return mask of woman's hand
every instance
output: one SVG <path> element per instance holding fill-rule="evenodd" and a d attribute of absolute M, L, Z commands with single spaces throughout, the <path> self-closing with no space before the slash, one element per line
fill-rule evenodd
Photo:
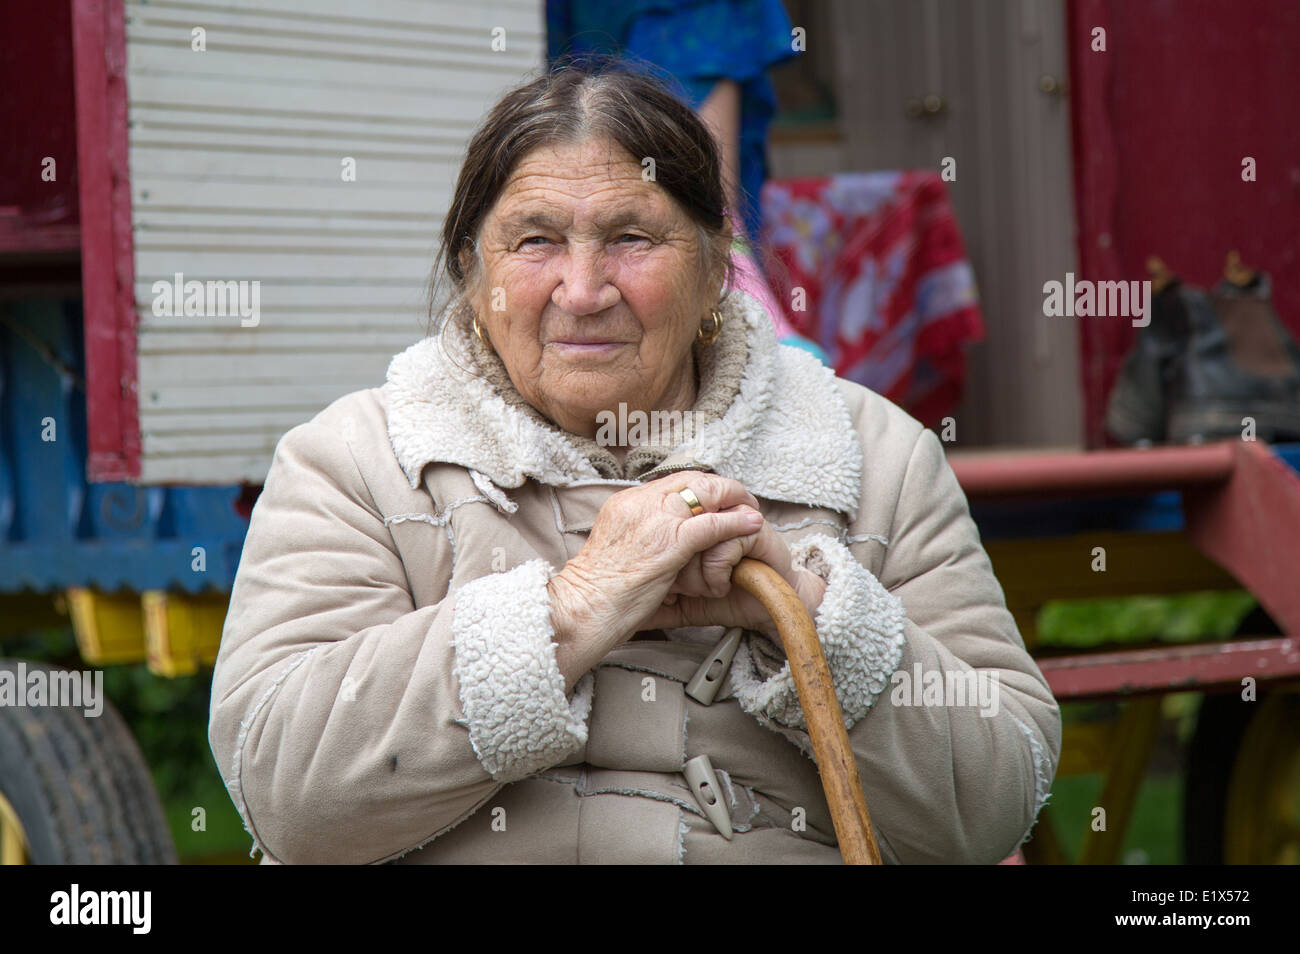
<path fill-rule="evenodd" d="M 612 495 L 602 507 L 584 546 L 548 583 L 559 665 L 569 688 L 612 649 L 640 629 L 662 626 L 741 625 L 776 634 L 764 609 L 751 596 L 730 585 L 730 572 L 743 556 L 750 555 L 769 563 L 796 588 L 812 610 L 821 599 L 820 578 L 791 568 L 789 550 L 758 512 L 758 502 L 739 482 L 708 473 L 686 470 Z M 706 512 L 693 516 L 679 490 L 692 489 Z"/>
<path fill-rule="evenodd" d="M 715 625 L 738 626 L 763 632 L 779 642 L 777 630 L 767 610 L 751 595 L 731 583 L 731 575 L 741 558 L 748 557 L 766 563 L 793 587 L 810 614 L 815 616 L 826 588 L 825 582 L 815 573 L 793 566 L 789 549 L 776 531 L 765 520 L 758 533 L 721 542 L 688 562 L 672 586 L 663 606 L 648 620 L 647 627 L 656 628 Z"/>
<path fill-rule="evenodd" d="M 584 547 L 548 584 L 559 666 L 570 687 L 611 649 L 637 632 L 664 603 L 683 568 L 698 555 L 734 538 L 757 535 L 764 523 L 755 498 L 737 481 L 698 471 L 684 471 L 613 494 L 601 507 Z M 678 491 L 689 486 L 706 512 L 695 517 Z"/>
<path fill-rule="evenodd" d="M 663 604 L 683 568 L 695 557 L 726 541 L 757 534 L 764 523 L 756 499 L 739 482 L 708 473 L 687 470 L 613 494 L 601 507 L 584 547 L 548 583 L 559 667 L 570 688 L 610 650 L 636 633 Z M 689 486 L 706 512 L 694 516 L 679 491 Z"/>

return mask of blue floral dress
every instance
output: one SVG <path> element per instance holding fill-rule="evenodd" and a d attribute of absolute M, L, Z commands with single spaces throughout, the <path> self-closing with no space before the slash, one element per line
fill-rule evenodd
<path fill-rule="evenodd" d="M 760 189 L 767 175 L 767 132 L 776 108 L 775 92 L 766 70 L 796 55 L 792 40 L 792 26 L 780 0 L 546 0 L 548 58 L 552 63 L 562 55 L 606 54 L 630 56 L 666 71 L 677 80 L 681 97 L 697 110 L 720 79 L 732 79 L 740 85 L 741 105 L 739 156 L 741 219 L 752 241 L 761 235 Z"/>

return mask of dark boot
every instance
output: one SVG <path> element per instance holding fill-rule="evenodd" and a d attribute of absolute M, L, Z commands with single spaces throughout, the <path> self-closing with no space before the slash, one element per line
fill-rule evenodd
<path fill-rule="evenodd" d="M 1110 395 L 1106 416 L 1106 427 L 1115 440 L 1128 444 L 1162 443 L 1166 437 L 1166 421 L 1188 338 L 1188 320 L 1184 303 L 1178 294 L 1179 282 L 1176 276 L 1151 297 L 1151 318 L 1149 324 L 1139 328 L 1134 346 L 1128 355 Z"/>
<path fill-rule="evenodd" d="M 1246 418 L 1254 421 L 1255 438 L 1272 443 L 1300 440 L 1300 349 L 1278 320 L 1271 306 L 1271 282 L 1266 274 L 1257 272 L 1250 284 L 1242 287 L 1223 280 L 1209 294 L 1186 286 L 1181 293 L 1190 323 L 1191 336 L 1169 411 L 1167 437 L 1171 443 L 1189 443 L 1244 435 Z"/>

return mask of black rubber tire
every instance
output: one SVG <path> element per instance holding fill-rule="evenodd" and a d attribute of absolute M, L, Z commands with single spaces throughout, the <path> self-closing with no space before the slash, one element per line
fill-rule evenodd
<path fill-rule="evenodd" d="M 1224 845 L 1228 789 L 1239 746 L 1253 716 L 1259 711 L 1265 692 L 1260 690 L 1258 702 L 1244 703 L 1238 690 L 1225 693 L 1205 696 L 1198 711 L 1196 728 L 1186 751 L 1183 815 L 1184 865 L 1224 865 Z M 1262 608 L 1256 607 L 1238 626 L 1236 636 L 1255 636 L 1281 632 L 1276 623 Z"/>
<path fill-rule="evenodd" d="M 1251 719 L 1258 710 L 1258 703 L 1243 703 L 1239 692 L 1204 697 L 1199 710 L 1196 728 L 1187 750 L 1183 817 L 1184 865 L 1224 865 L 1224 843 L 1228 786 L 1239 745 Z"/>
<path fill-rule="evenodd" d="M 99 717 L 88 717 L 81 708 L 46 706 L 32 707 L 0 706 L 0 788 L 21 820 L 28 842 L 30 864 L 176 864 L 175 848 L 148 768 L 127 725 L 106 699 Z M 0 660 L 0 669 L 17 673 L 17 660 Z M 25 662 L 26 671 L 53 668 L 39 663 Z"/>

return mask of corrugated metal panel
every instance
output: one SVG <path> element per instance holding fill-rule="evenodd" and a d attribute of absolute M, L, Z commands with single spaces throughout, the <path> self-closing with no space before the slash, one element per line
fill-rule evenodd
<path fill-rule="evenodd" d="M 130 138 L 143 482 L 221 483 L 262 480 L 278 437 L 345 392 L 381 384 L 390 358 L 425 333 L 424 291 L 443 217 L 468 135 L 500 93 L 541 65 L 545 48 L 540 0 L 467 4 L 434 0 L 126 0 Z M 173 282 L 179 272 L 185 281 L 260 282 L 258 323 L 234 315 L 155 316 L 155 281 Z M 343 157 L 356 160 L 356 181 L 343 181 Z M 195 28 L 204 29 L 205 51 L 191 48 Z M 494 29 L 504 29 L 505 50 L 492 50 Z"/>
<path fill-rule="evenodd" d="M 957 159 L 958 178 L 948 186 L 978 280 L 982 311 L 988 326 L 987 341 L 971 347 L 966 397 L 955 413 L 959 445 L 1082 446 L 1083 438 L 1078 324 L 1043 318 L 1043 281 L 1063 278 L 1075 262 L 1068 103 L 1038 88 L 1043 74 L 1063 79 L 1066 71 L 1065 0 L 979 0 L 949 5 L 933 0 L 834 0 L 827 9 L 835 48 L 843 159 L 847 170 L 938 168 L 943 156 Z M 948 107 L 938 118 L 908 118 L 906 102 L 931 93 L 941 95 Z M 774 164 L 780 176 L 804 158 L 777 153 Z"/>

